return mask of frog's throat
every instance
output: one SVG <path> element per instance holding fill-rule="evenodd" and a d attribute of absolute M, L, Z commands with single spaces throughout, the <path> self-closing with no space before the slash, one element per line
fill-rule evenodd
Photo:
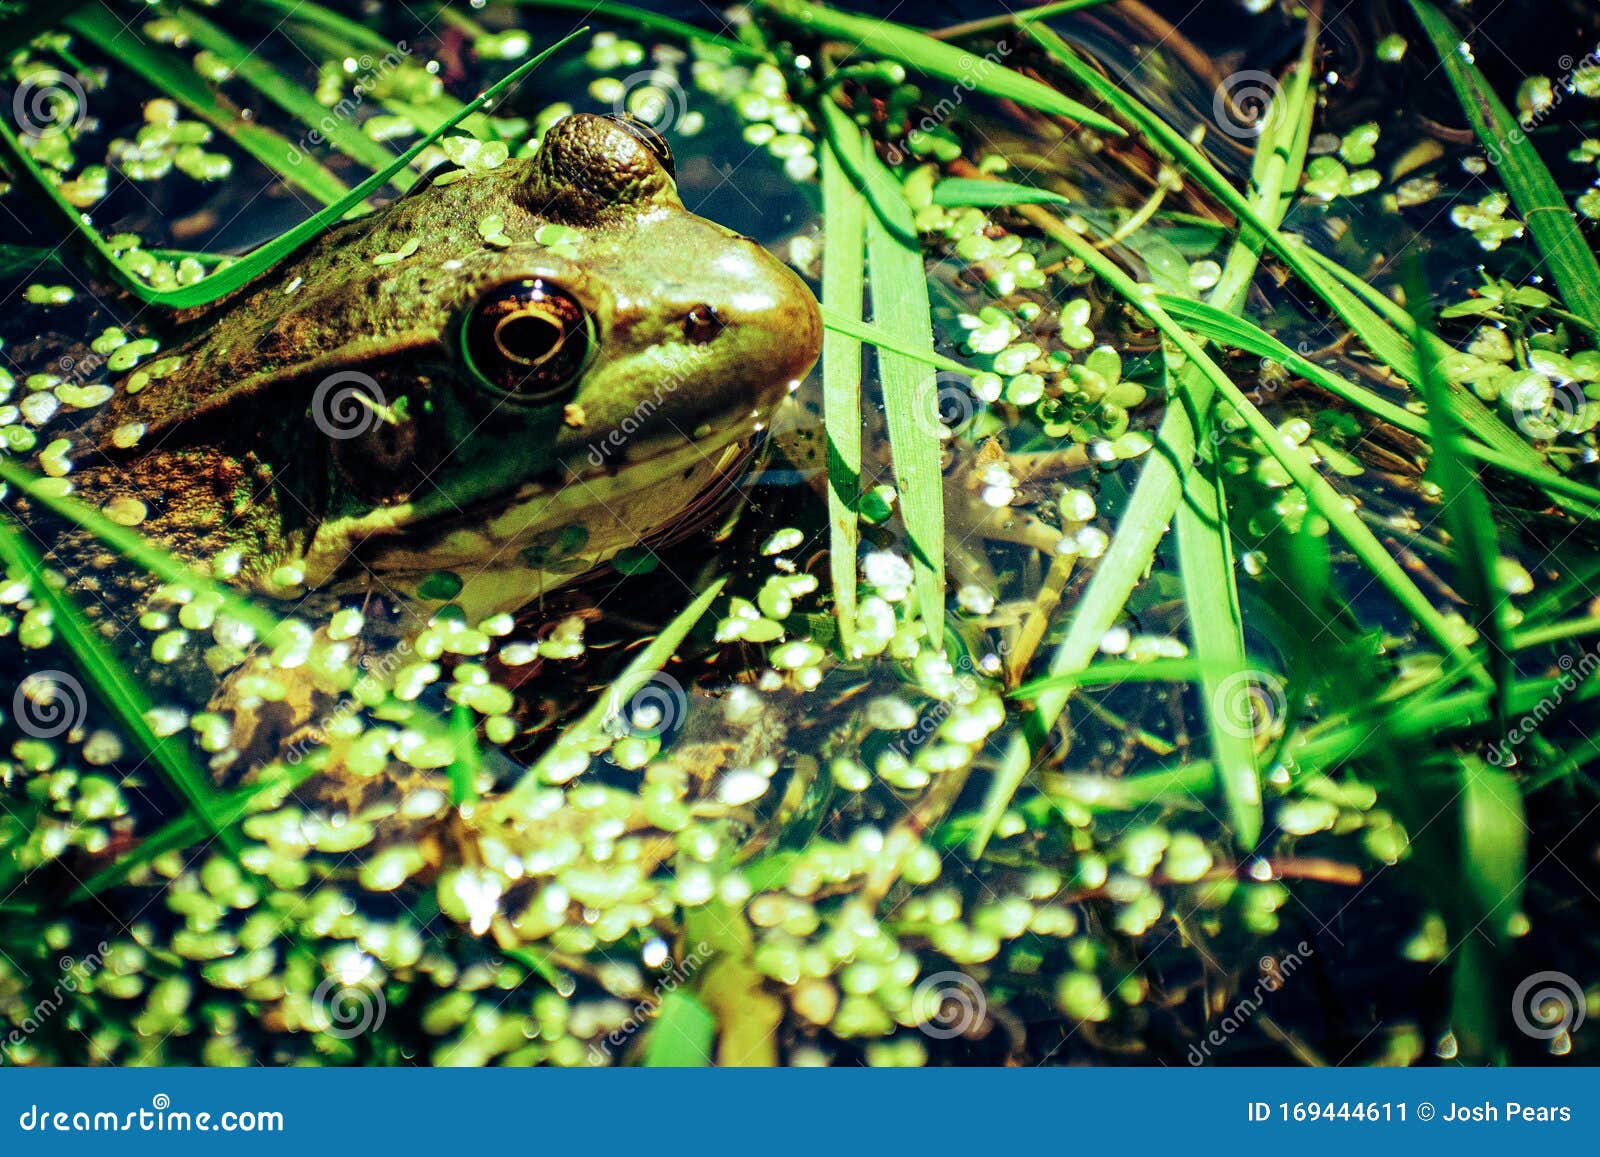
<path fill-rule="evenodd" d="M 680 522 L 697 497 L 723 483 L 745 462 L 754 432 L 731 423 L 722 435 L 679 441 L 657 453 L 595 467 L 586 459 L 562 468 L 555 475 L 524 483 L 509 495 L 480 504 L 476 518 L 435 519 L 417 503 L 402 503 L 331 522 L 319 527 L 302 563 L 306 588 L 331 584 L 355 554 L 366 570 L 399 593 L 413 592 L 428 575 L 447 570 L 461 577 L 464 589 L 452 599 L 472 613 L 512 610 L 606 562 L 622 550 Z"/>

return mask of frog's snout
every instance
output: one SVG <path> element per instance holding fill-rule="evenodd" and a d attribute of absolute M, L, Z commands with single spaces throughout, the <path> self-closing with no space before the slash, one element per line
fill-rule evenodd
<path fill-rule="evenodd" d="M 817 300 L 800 277 L 753 241 L 743 240 L 728 256 L 717 259 L 727 265 L 729 292 L 719 314 L 727 327 L 717 340 L 728 343 L 725 355 L 744 373 L 776 388 L 789 388 L 807 374 L 821 353 L 822 322 Z"/>

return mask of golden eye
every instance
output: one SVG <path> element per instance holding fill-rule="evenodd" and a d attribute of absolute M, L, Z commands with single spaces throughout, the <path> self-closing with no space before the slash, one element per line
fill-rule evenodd
<path fill-rule="evenodd" d="M 669 176 L 675 177 L 675 163 L 670 147 L 664 137 L 651 125 L 645 121 L 631 115 L 623 114 L 615 114 L 608 117 L 613 121 L 640 140 L 658 160 Z"/>
<path fill-rule="evenodd" d="M 592 318 L 572 295 L 542 279 L 528 279 L 511 283 L 479 299 L 468 316 L 462 330 L 462 351 L 470 369 L 486 383 L 523 401 L 543 404 L 559 399 L 575 385 L 594 346 Z"/>

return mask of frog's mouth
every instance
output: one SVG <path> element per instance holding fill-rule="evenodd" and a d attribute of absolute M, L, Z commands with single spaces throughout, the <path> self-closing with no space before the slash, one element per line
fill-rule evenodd
<path fill-rule="evenodd" d="M 713 426 L 723 433 L 696 437 L 681 435 L 630 444 L 598 466 L 587 457 L 441 516 L 422 510 L 422 504 L 402 503 L 322 526 L 304 560 L 307 586 L 340 585 L 340 572 L 350 572 L 352 584 L 370 585 L 374 578 L 394 594 L 424 605 L 442 600 L 422 594 L 426 580 L 443 572 L 455 578 L 440 589 L 456 591 L 449 598 L 474 617 L 519 609 L 541 594 L 607 564 L 618 552 L 633 546 L 661 547 L 701 528 L 725 508 L 763 444 L 763 427 L 748 422 Z"/>

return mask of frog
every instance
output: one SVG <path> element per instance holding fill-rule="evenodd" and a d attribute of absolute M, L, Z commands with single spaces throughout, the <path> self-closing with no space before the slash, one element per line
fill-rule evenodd
<path fill-rule="evenodd" d="M 352 665 L 406 641 L 444 612 L 474 623 L 515 612 L 636 547 L 714 516 L 752 463 L 774 414 L 820 356 L 821 312 L 804 280 L 754 240 L 689 211 L 678 192 L 670 145 L 649 126 L 627 117 L 573 114 L 550 126 L 536 150 L 487 169 L 437 168 L 388 205 L 337 225 L 214 305 L 176 317 L 175 342 L 116 381 L 113 395 L 69 431 L 72 496 L 138 531 L 198 574 L 229 584 L 316 627 L 324 643 L 333 614 L 354 604 L 366 617 L 362 638 L 338 644 Z M 170 585 L 123 559 L 92 532 L 49 519 L 28 498 L 10 500 L 51 549 L 46 561 L 66 576 L 77 602 L 158 690 L 232 719 L 232 741 L 212 764 L 259 769 L 305 738 L 343 692 L 307 672 L 274 670 L 260 649 L 195 646 L 151 664 L 143 642 L 178 621 Z M 251 676 L 292 684 L 269 703 L 247 688 Z"/>
<path fill-rule="evenodd" d="M 181 339 L 162 353 L 160 376 L 135 368 L 74 439 L 72 489 L 91 506 L 137 503 L 138 530 L 201 573 L 275 600 L 301 600 L 314 592 L 372 591 L 423 614 L 448 600 L 472 620 L 518 608 L 659 533 L 676 529 L 742 473 L 774 411 L 817 361 L 822 333 L 818 304 L 801 277 L 753 240 L 687 210 L 677 190 L 670 145 L 649 126 L 627 117 L 573 114 L 551 126 L 536 150 L 490 169 L 435 171 L 390 205 L 338 225 L 216 305 L 178 318 Z M 62 548 L 82 584 L 101 594 L 105 549 L 69 534 Z"/>

